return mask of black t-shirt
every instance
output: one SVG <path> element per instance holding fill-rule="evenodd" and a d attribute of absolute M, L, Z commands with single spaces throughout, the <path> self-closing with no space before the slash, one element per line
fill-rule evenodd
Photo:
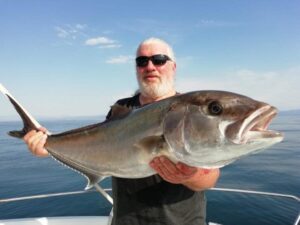
<path fill-rule="evenodd" d="M 113 177 L 112 180 L 113 198 L 114 200 L 112 225 L 205 225 L 206 207 L 206 201 L 204 192 L 196 192 L 191 190 L 183 185 L 170 183 L 164 180 L 158 175 L 154 175 L 149 177 L 137 179 L 129 179 Z M 117 104 L 124 105 L 135 108 L 140 107 L 139 95 L 135 95 L 135 96 L 117 101 Z M 107 117 L 109 118 L 110 112 Z"/>

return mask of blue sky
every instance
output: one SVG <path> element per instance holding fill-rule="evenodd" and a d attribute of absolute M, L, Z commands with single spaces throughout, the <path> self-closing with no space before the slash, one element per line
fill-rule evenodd
<path fill-rule="evenodd" d="M 0 81 L 34 116 L 43 117 L 88 116 L 106 114 L 110 106 L 119 98 L 131 95 L 138 88 L 135 78 L 134 59 L 135 49 L 142 40 L 149 37 L 158 37 L 164 39 L 172 45 L 177 59 L 177 67 L 176 82 L 178 90 L 182 92 L 205 89 L 217 89 L 237 92 L 273 104 L 281 110 L 300 109 L 300 103 L 300 8 L 300 2 L 295 0 L 284 1 L 272 0 L 254 0 L 250 1 L 238 0 L 219 1 L 215 0 L 183 0 L 164 1 L 160 0 L 142 1 L 132 0 L 128 1 L 114 0 L 107 1 L 95 0 L 23 0 L 0 0 Z M 4 97 L 0 97 L 0 119 L 14 117 L 16 113 Z"/>

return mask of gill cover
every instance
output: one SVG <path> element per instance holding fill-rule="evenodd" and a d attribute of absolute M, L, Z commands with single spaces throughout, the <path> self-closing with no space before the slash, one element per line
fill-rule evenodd
<path fill-rule="evenodd" d="M 222 141 L 223 133 L 222 135 L 219 128 L 220 118 L 217 116 L 212 116 L 208 115 L 202 110 L 200 106 L 194 105 L 184 105 L 176 104 L 178 105 L 173 105 L 167 114 L 164 121 L 164 136 L 166 141 L 169 145 L 173 154 L 180 160 L 187 163 L 194 161 L 194 157 L 199 157 L 202 153 L 204 157 L 204 155 L 209 154 L 208 150 L 212 147 L 214 147 Z"/>

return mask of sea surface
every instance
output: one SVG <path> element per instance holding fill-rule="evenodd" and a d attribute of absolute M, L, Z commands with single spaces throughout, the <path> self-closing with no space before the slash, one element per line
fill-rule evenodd
<path fill-rule="evenodd" d="M 222 168 L 217 187 L 242 189 L 280 193 L 300 196 L 300 115 L 280 114 L 272 123 L 271 128 L 285 133 L 285 141 L 257 154 L 248 156 Z M 0 199 L 33 195 L 74 191 L 83 190 L 86 184 L 86 179 L 74 171 L 67 168 L 51 158 L 39 158 L 31 155 L 22 141 L 8 136 L 7 131 L 20 129 L 21 121 L 10 122 L 0 122 Z M 286 225 L 293 224 L 300 210 L 300 203 L 295 200 L 281 197 L 271 197 L 252 194 L 232 193 L 216 191 L 207 191 L 207 216 L 209 221 L 227 225 Z M 5 203 L 0 203 L 0 219 L 51 216 L 94 215 L 107 215 L 112 207 L 98 192 L 89 192 L 89 193 L 59 197 L 54 197 L 43 199 L 28 200 Z M 54 120 L 42 121 L 42 125 L 52 132 L 58 132 L 90 124 L 99 121 L 84 119 L 67 119 L 65 120 Z M 100 183 L 102 187 L 111 187 L 109 178 Z"/>

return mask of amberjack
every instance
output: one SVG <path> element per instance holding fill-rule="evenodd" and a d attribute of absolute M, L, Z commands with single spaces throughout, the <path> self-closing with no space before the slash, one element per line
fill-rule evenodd
<path fill-rule="evenodd" d="M 130 108 L 116 104 L 111 107 L 111 117 L 103 122 L 56 134 L 49 133 L 45 147 L 52 157 L 87 177 L 88 181 L 88 188 L 93 186 L 104 177 L 111 176 L 127 178 L 140 178 L 149 176 L 156 173 L 148 164 L 155 157 L 162 155 L 166 156 L 175 162 L 179 161 L 191 166 L 206 168 L 219 168 L 229 164 L 240 158 L 269 147 L 283 140 L 283 134 L 277 131 L 268 130 L 268 126 L 277 113 L 277 109 L 270 105 L 239 94 L 223 91 L 203 90 L 190 92 L 178 95 L 149 104 L 139 108 Z M 22 130 L 8 132 L 12 137 L 22 138 L 29 130 L 38 130 L 41 126 L 1 84 L 0 91 L 7 96 L 22 119 L 24 126 Z"/>

